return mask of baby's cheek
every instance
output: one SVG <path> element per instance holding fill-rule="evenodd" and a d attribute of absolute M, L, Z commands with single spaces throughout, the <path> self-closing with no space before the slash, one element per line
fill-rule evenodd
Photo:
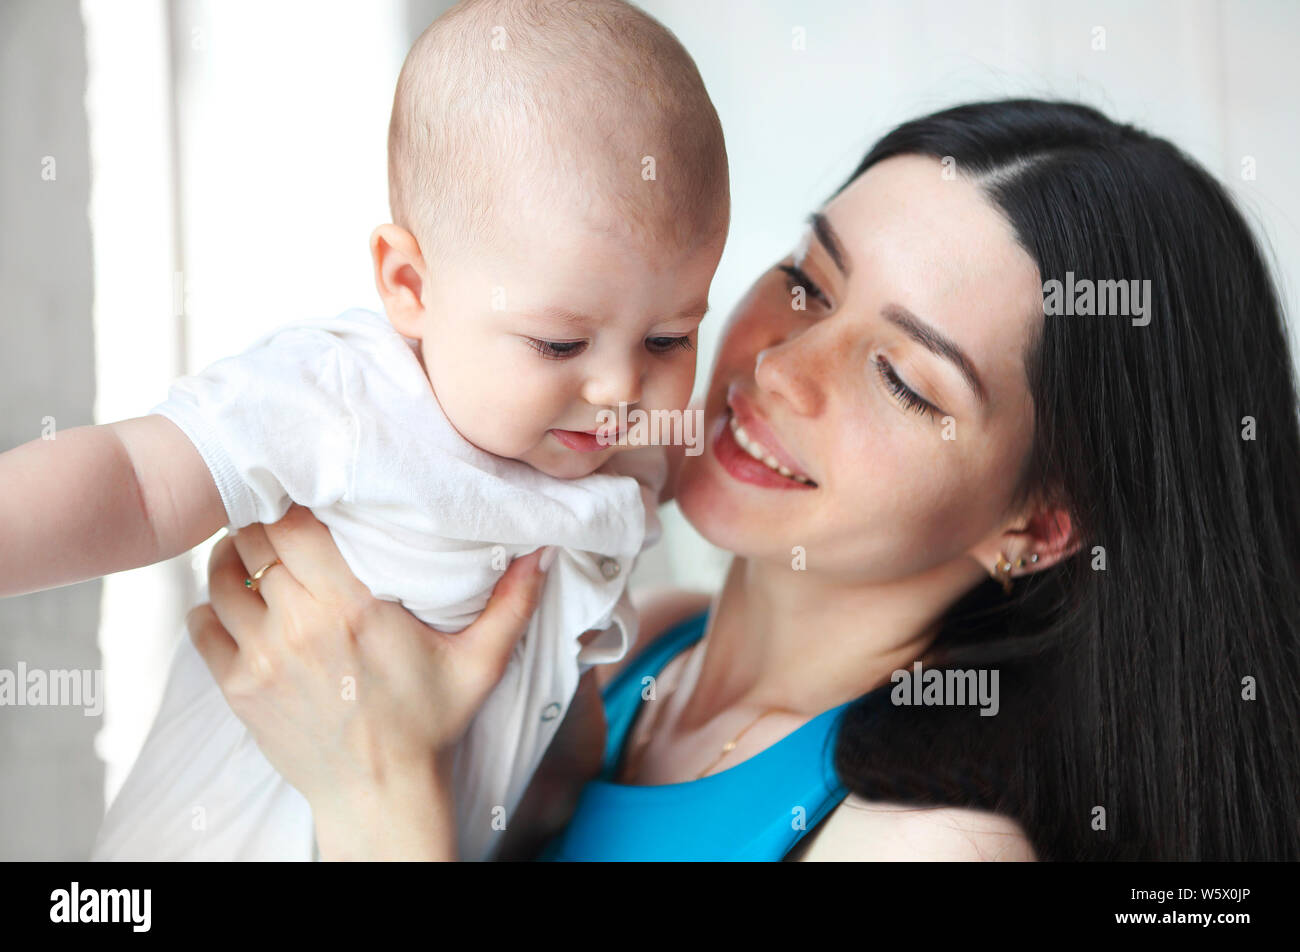
<path fill-rule="evenodd" d="M 662 368 L 652 379 L 652 393 L 647 393 L 641 404 L 650 409 L 685 409 L 690 400 L 696 374 L 695 354 L 681 354 L 675 365 Z"/>
<path fill-rule="evenodd" d="M 523 407 L 490 381 L 481 378 L 477 380 L 462 380 L 462 385 L 450 393 L 446 387 L 439 391 L 439 399 L 457 431 L 478 448 L 495 455 L 511 458 L 516 457 L 536 444 L 539 438 L 528 425 Z"/>
<path fill-rule="evenodd" d="M 517 457 L 546 450 L 548 441 L 546 420 L 540 418 L 525 404 L 519 404 L 503 409 L 496 414 L 497 418 L 493 423 L 495 439 L 500 449 L 496 451 L 499 455 Z"/>

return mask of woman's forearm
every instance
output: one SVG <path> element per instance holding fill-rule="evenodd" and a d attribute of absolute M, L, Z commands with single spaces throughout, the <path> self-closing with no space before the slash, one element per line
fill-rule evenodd
<path fill-rule="evenodd" d="M 449 761 L 441 765 L 393 776 L 370 788 L 340 792 L 338 796 L 321 805 L 313 804 L 317 839 L 322 861 L 453 861 L 458 859 L 454 799 L 451 780 L 451 765 Z"/>

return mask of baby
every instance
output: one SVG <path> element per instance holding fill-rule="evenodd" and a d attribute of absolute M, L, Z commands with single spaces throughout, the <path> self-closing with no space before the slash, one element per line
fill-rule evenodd
<path fill-rule="evenodd" d="M 636 618 L 625 589 L 637 556 L 661 532 L 654 512 L 669 464 L 659 447 L 631 448 L 602 424 L 625 408 L 681 413 L 694 387 L 696 337 L 729 223 L 728 173 L 721 127 L 693 61 L 665 27 L 619 0 L 472 0 L 442 15 L 415 41 L 398 80 L 388 138 L 391 223 L 378 227 L 369 240 L 376 284 L 387 317 L 359 309 L 274 330 L 246 351 L 174 383 L 167 400 L 140 418 L 68 431 L 0 455 L 0 595 L 34 591 L 172 558 L 221 529 L 278 520 L 292 502 L 308 506 L 327 527 L 352 570 L 378 598 L 398 600 L 429 625 L 456 632 L 475 619 L 510 560 L 550 543 L 558 547 L 535 617 L 457 753 L 455 773 L 461 857 L 489 859 L 588 666 L 622 659 L 636 638 Z M 134 769 L 108 811 L 93 859 L 312 859 L 313 818 L 305 800 L 274 771 L 228 706 L 188 638 L 180 641 L 156 722 Z"/>

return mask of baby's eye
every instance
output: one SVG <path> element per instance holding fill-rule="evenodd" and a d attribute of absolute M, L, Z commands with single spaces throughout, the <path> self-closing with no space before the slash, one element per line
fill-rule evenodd
<path fill-rule="evenodd" d="M 679 337 L 656 337 L 647 339 L 647 343 L 652 352 L 662 354 L 671 352 L 675 347 L 690 351 L 694 349 L 689 336 L 681 336 Z"/>
<path fill-rule="evenodd" d="M 575 356 L 586 347 L 586 341 L 554 342 L 528 338 L 526 342 L 546 359 L 563 359 Z"/>

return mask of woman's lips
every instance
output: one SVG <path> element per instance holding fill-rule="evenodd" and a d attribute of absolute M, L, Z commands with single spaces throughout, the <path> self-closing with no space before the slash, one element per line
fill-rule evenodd
<path fill-rule="evenodd" d="M 732 428 L 741 431 L 732 433 L 742 448 L 750 451 L 750 456 L 757 456 L 772 469 L 779 470 L 781 475 L 805 483 L 813 482 L 804 463 L 787 450 L 766 420 L 736 383 L 731 383 L 726 392 L 726 405 L 733 415 Z"/>
<path fill-rule="evenodd" d="M 719 419 L 713 430 L 711 441 L 712 450 L 720 465 L 735 479 L 764 488 L 810 490 L 817 488 L 815 483 L 803 483 L 779 473 L 753 457 L 740 446 L 731 428 L 731 411 L 729 407 Z"/>

